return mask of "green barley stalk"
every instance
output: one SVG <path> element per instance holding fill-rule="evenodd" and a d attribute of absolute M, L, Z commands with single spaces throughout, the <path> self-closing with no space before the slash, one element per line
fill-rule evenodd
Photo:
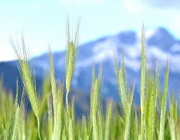
<path fill-rule="evenodd" d="M 99 75 L 98 78 L 93 80 L 94 82 L 92 86 L 91 92 L 90 105 L 90 116 L 92 123 L 92 130 L 93 138 L 94 140 L 98 140 L 98 126 L 97 115 L 98 111 L 100 108 L 100 83 L 102 75 L 102 66 L 99 71 Z M 95 73 L 93 68 L 93 70 L 93 76 Z"/>
<path fill-rule="evenodd" d="M 73 131 L 77 131 L 75 129 L 75 119 L 74 104 L 74 98 L 72 98 L 71 104 L 67 107 L 64 114 L 66 119 L 64 120 L 65 122 L 65 126 L 64 124 L 65 130 L 65 134 L 66 132 L 67 139 L 74 139 L 75 137 L 75 132 Z"/>
<path fill-rule="evenodd" d="M 130 134 L 131 120 L 130 122 L 131 118 L 132 114 L 131 116 L 132 108 L 132 107 L 134 92 L 134 86 L 132 87 L 131 96 L 129 93 L 129 98 L 126 109 L 127 109 L 125 116 L 125 129 L 124 136 L 124 140 L 129 140 L 130 138 Z"/>
<path fill-rule="evenodd" d="M 155 128 L 155 119 L 156 115 L 155 117 L 156 113 L 156 108 L 155 104 L 156 100 L 154 92 L 151 93 L 149 108 L 150 107 L 149 111 L 148 122 L 148 140 L 153 140 L 154 138 L 155 130 L 154 132 Z"/>
<path fill-rule="evenodd" d="M 174 120 L 172 118 L 169 118 L 168 122 L 169 120 L 170 132 L 171 136 L 171 140 L 176 140 L 177 139 L 176 136 L 176 128 Z"/>
<path fill-rule="evenodd" d="M 5 123 L 4 138 L 4 140 L 9 140 L 11 136 L 12 132 L 13 120 L 13 116 L 12 115 L 13 114 L 9 115 L 7 121 Z M 5 115 L 7 114 L 3 114 Z M 8 116 L 4 116 L 6 117 Z"/>
<path fill-rule="evenodd" d="M 137 138 L 138 140 L 139 136 L 139 123 L 138 119 L 137 110 L 134 110 L 134 128 L 135 132 L 134 130 L 134 136 L 138 137 Z"/>
<path fill-rule="evenodd" d="M 122 106 L 123 104 L 124 114 L 126 111 L 126 99 L 127 101 L 126 92 L 126 75 L 125 71 L 124 58 L 124 51 L 122 46 L 122 52 L 121 63 L 121 67 L 119 70 L 118 61 L 117 57 L 114 58 L 115 64 L 115 73 L 117 84 L 117 86 L 120 99 L 121 97 Z"/>
<path fill-rule="evenodd" d="M 104 127 L 103 124 L 104 126 L 103 122 L 104 122 L 102 114 L 100 110 L 98 112 L 98 119 L 97 117 L 98 125 L 98 140 L 104 140 L 103 137 L 103 131 Z"/>
<path fill-rule="evenodd" d="M 48 105 L 48 99 L 51 94 L 52 94 L 51 91 L 51 81 L 49 80 L 50 78 L 49 74 L 48 76 L 45 76 L 44 80 L 43 78 L 42 89 L 42 93 L 41 98 L 39 98 L 40 105 L 39 112 L 39 117 L 42 118 L 44 113 L 46 112 L 46 109 Z"/>
<path fill-rule="evenodd" d="M 121 97 L 120 95 L 123 105 L 124 112 L 126 115 L 127 107 L 126 109 L 127 105 L 127 101 L 126 90 L 125 80 L 124 77 L 124 73 L 123 68 L 120 68 L 119 73 L 119 79 L 118 84 L 120 88 L 120 91 L 121 95 L 120 93 Z"/>
<path fill-rule="evenodd" d="M 70 117 L 69 120 L 69 124 L 68 129 L 69 127 L 68 131 L 69 133 L 68 134 L 69 140 L 74 140 L 74 136 L 73 131 L 74 133 L 73 127 L 74 123 L 73 125 L 73 121 Z"/>
<path fill-rule="evenodd" d="M 63 127 L 62 123 L 63 109 L 63 84 L 61 83 L 59 88 L 58 89 L 58 93 L 57 91 L 58 95 L 59 96 L 57 96 L 59 100 L 58 99 L 56 103 L 57 115 L 55 123 L 56 121 L 56 124 L 54 124 L 54 132 L 55 136 L 54 138 L 55 140 L 59 140 L 61 139 L 62 129 L 62 125 Z"/>
<path fill-rule="evenodd" d="M 145 121 L 146 119 L 147 131 L 146 129 L 147 133 L 147 136 L 148 140 L 153 140 L 154 138 L 155 126 L 156 110 L 156 101 L 157 99 L 155 94 L 156 92 L 156 87 L 158 87 L 154 84 L 156 83 L 153 76 L 153 72 L 151 68 L 148 73 L 148 85 L 147 83 L 148 92 L 147 92 L 148 94 L 146 102 L 146 111 L 145 115 L 146 115 Z"/>
<path fill-rule="evenodd" d="M 75 130 L 76 132 L 75 125 L 75 112 L 74 107 L 75 109 L 74 104 L 74 98 L 73 96 L 71 103 L 71 105 L 69 109 L 70 109 L 68 113 L 68 118 L 69 116 L 68 121 L 69 125 L 68 123 L 68 129 L 71 130 L 73 130 L 68 132 L 69 134 L 69 139 L 73 139 L 72 140 L 75 138 Z"/>
<path fill-rule="evenodd" d="M 122 102 L 125 118 L 125 126 L 124 139 L 130 139 L 130 130 L 131 125 L 130 121 L 131 115 L 132 106 L 131 108 L 132 102 L 133 97 L 130 98 L 132 99 L 126 100 L 128 99 L 126 86 L 126 77 L 124 61 L 124 53 L 122 48 L 121 66 L 120 70 L 118 67 L 118 62 L 116 57 L 115 60 L 115 71 L 117 83 L 119 94 L 120 97 Z M 134 94 L 134 91 L 131 93 Z M 132 94 L 131 96 L 133 96 Z"/>
<path fill-rule="evenodd" d="M 100 85 L 102 77 L 102 65 L 100 66 L 99 71 L 98 77 L 96 80 L 95 72 L 95 68 L 93 63 L 92 72 L 92 83 L 91 87 L 90 102 L 90 119 L 91 123 L 89 137 L 88 139 L 94 139 L 98 140 L 98 122 L 97 113 L 98 113 L 102 114 L 99 112 L 100 106 Z"/>
<path fill-rule="evenodd" d="M 62 140 L 67 140 L 66 127 L 64 127 L 62 133 Z"/>
<path fill-rule="evenodd" d="M 52 98 L 53 102 L 53 112 L 54 116 L 53 114 L 54 126 L 53 124 L 54 128 L 53 136 L 54 138 L 57 134 L 58 135 L 56 128 L 57 129 L 56 123 L 57 124 L 56 120 L 57 122 L 57 107 L 56 109 L 57 105 L 57 96 L 58 98 L 57 93 L 57 91 L 55 77 L 54 69 L 53 58 L 52 53 L 50 49 L 50 46 L 49 48 L 49 55 L 50 67 L 51 81 L 51 88 L 52 96 L 53 100 Z"/>
<path fill-rule="evenodd" d="M 90 103 L 91 108 L 90 113 L 92 121 L 92 127 L 93 125 L 92 129 L 93 139 L 95 140 L 99 139 L 98 134 L 98 120 L 97 115 L 100 114 L 101 114 L 100 109 L 100 105 L 101 101 L 100 98 L 101 88 L 102 72 L 102 64 L 99 69 L 98 78 L 93 80 L 95 81 L 94 82 L 92 86 L 91 97 L 91 105 Z M 95 75 L 94 70 L 93 74 L 94 73 L 93 75 Z"/>
<path fill-rule="evenodd" d="M 160 123 L 160 129 L 159 140 L 164 140 L 164 136 L 165 130 L 164 131 L 166 116 L 166 111 L 167 99 L 168 85 L 169 71 L 169 63 L 168 61 L 165 75 L 164 90 L 164 94 L 162 98 L 161 106 L 161 110 Z"/>
<path fill-rule="evenodd" d="M 155 135 L 155 129 L 156 113 L 157 100 L 159 89 L 159 81 L 160 69 L 158 63 L 160 62 L 157 62 L 156 65 L 156 69 L 155 78 L 152 85 L 151 85 L 152 87 L 150 91 L 149 90 L 150 95 L 149 106 L 148 121 L 148 138 L 149 140 L 153 140 Z M 151 75 L 150 80 L 152 76 L 153 75 Z"/>
<path fill-rule="evenodd" d="M 146 61 L 145 46 L 145 39 L 144 28 L 144 24 L 142 27 L 142 39 L 141 44 L 142 42 L 141 47 L 141 129 L 140 140 L 144 140 L 145 136 L 144 138 L 145 134 L 145 93 L 146 77 Z"/>
<path fill-rule="evenodd" d="M 38 102 L 36 94 L 36 92 L 35 88 L 33 84 L 33 79 L 30 70 L 28 62 L 28 57 L 26 45 L 24 39 L 22 35 L 21 40 L 21 45 L 17 40 L 16 45 L 12 38 L 11 38 L 10 42 L 11 41 L 12 48 L 13 48 L 15 52 L 19 62 L 19 70 L 24 86 L 31 104 L 32 108 L 33 111 L 36 117 L 38 125 L 38 131 L 39 139 L 41 139 L 40 132 L 40 124 L 39 117 Z"/>
<path fill-rule="evenodd" d="M 170 129 L 171 138 L 172 140 L 176 140 L 177 138 L 176 132 L 177 128 L 176 124 L 177 126 L 178 114 L 178 107 L 177 100 L 176 100 L 173 98 L 170 103 L 172 103 L 168 106 L 170 106 L 169 118 L 168 118 Z"/>
<path fill-rule="evenodd" d="M 98 99 L 97 101 L 98 97 L 99 88 L 98 90 L 99 86 L 98 88 L 99 84 L 97 79 L 96 79 L 94 84 L 92 94 L 91 92 L 92 96 L 92 99 L 91 97 L 92 102 L 91 107 L 92 105 L 91 110 L 92 119 L 93 131 L 93 138 L 94 140 L 98 140 L 98 131 L 97 118 L 97 114 L 98 104 Z"/>
<path fill-rule="evenodd" d="M 153 76 L 153 72 L 151 67 L 149 70 L 148 68 L 147 77 L 147 95 L 145 105 L 146 109 L 145 107 L 145 118 L 146 124 L 148 124 L 150 111 L 150 102 L 151 96 L 152 92 L 151 94 L 153 87 L 153 82 L 154 82 L 152 78 Z M 148 129 L 148 127 L 146 128 Z M 148 130 L 146 131 L 148 132 Z"/>
<path fill-rule="evenodd" d="M 126 71 L 125 71 L 125 63 L 124 63 L 124 46 L 122 47 L 122 56 L 121 56 L 121 69 L 122 69 L 123 84 L 125 86 L 125 91 L 127 87 L 126 87 Z M 126 103 L 126 101 L 127 99 L 126 98 L 124 102 Z M 126 97 L 127 98 L 127 97 Z M 126 106 L 126 105 L 125 106 Z"/>
<path fill-rule="evenodd" d="M 21 118 L 19 118 L 19 122 L 18 135 L 18 139 L 22 140 L 26 140 L 27 139 L 26 136 L 26 129 L 25 124 L 26 126 L 25 121 L 25 114 L 26 116 L 25 112 L 25 108 L 26 104 L 25 99 L 25 90 L 23 87 L 23 89 L 20 102 L 20 114 Z"/>
<path fill-rule="evenodd" d="M 110 138 L 110 125 L 112 114 L 112 102 L 109 102 L 107 105 L 106 113 L 106 117 L 105 128 L 105 133 L 104 140 L 109 140 Z"/>
<path fill-rule="evenodd" d="M 52 138 L 53 130 L 53 105 L 51 95 L 49 95 L 48 102 L 48 139 L 51 139 Z"/>
<path fill-rule="evenodd" d="M 50 70 L 51 76 L 51 86 L 53 101 L 53 106 L 54 120 L 54 124 L 53 139 L 56 140 L 57 140 L 61 138 L 62 120 L 62 109 L 63 103 L 62 105 L 63 100 L 62 102 L 63 88 L 61 84 L 60 87 L 60 88 L 57 93 L 57 90 L 55 78 L 54 67 L 52 53 L 49 47 L 49 54 L 50 66 L 51 72 Z"/>
<path fill-rule="evenodd" d="M 53 99 L 53 106 L 54 110 L 52 111 L 55 111 L 54 114 L 56 111 L 58 109 L 56 109 L 57 91 L 55 78 L 54 67 L 53 58 L 52 53 L 50 47 L 49 48 L 49 55 L 50 67 L 51 81 L 51 88 Z M 55 114 L 54 116 L 56 116 Z M 54 119 L 55 121 L 55 118 Z"/>
<path fill-rule="evenodd" d="M 14 126 L 13 129 L 12 140 L 18 140 L 18 131 L 19 119 L 20 109 L 21 108 L 17 107 L 15 114 Z"/>
<path fill-rule="evenodd" d="M 16 83 L 16 98 L 15 102 L 16 108 L 15 116 L 13 129 L 12 138 L 10 139 L 14 140 L 18 140 L 18 134 L 19 120 L 20 119 L 19 116 L 20 112 L 20 108 L 18 102 L 18 97 L 19 99 L 18 92 L 18 80 Z"/>
<path fill-rule="evenodd" d="M 86 118 L 83 114 L 82 121 L 82 127 L 84 131 L 82 134 L 83 134 L 83 139 L 88 139 L 88 134 L 87 123 Z"/>
<path fill-rule="evenodd" d="M 73 74 L 75 69 L 75 63 L 77 54 L 76 47 L 78 44 L 79 28 L 80 22 L 78 22 L 78 24 L 74 39 L 72 41 L 70 31 L 69 19 L 67 17 L 67 47 L 66 62 L 66 93 L 67 91 L 66 96 L 66 104 L 68 108 L 68 95 L 70 90 L 70 86 L 72 81 Z"/>

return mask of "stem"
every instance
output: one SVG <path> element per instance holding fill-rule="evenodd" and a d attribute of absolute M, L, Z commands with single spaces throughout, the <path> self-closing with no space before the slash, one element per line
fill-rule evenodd
<path fill-rule="evenodd" d="M 36 116 L 38 124 L 38 135 L 40 140 L 41 140 L 40 129 L 40 122 L 37 116 Z"/>
<path fill-rule="evenodd" d="M 67 92 L 66 95 L 66 106 L 68 110 L 68 96 L 69 92 Z"/>

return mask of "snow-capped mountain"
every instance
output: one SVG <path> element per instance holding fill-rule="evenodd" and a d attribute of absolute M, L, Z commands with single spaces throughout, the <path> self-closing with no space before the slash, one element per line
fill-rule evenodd
<path fill-rule="evenodd" d="M 135 102 L 139 103 L 140 76 L 141 36 L 141 34 L 130 31 L 124 31 L 117 34 L 110 36 L 105 37 L 83 44 L 78 47 L 78 55 L 76 63 L 76 67 L 73 79 L 72 86 L 89 92 L 91 85 L 91 80 L 92 66 L 94 62 L 97 74 L 98 72 L 98 68 L 100 64 L 103 64 L 103 82 L 102 91 L 103 97 L 111 97 L 116 100 L 119 100 L 116 87 L 116 83 L 114 71 L 114 51 L 117 55 L 120 63 L 121 56 L 122 46 L 124 46 L 124 51 L 126 70 L 128 82 L 129 84 L 135 83 L 136 87 Z M 169 90 L 176 93 L 179 91 L 180 75 L 180 40 L 175 39 L 166 29 L 162 28 L 157 28 L 145 32 L 146 40 L 146 50 L 147 60 L 148 66 L 153 65 L 151 66 L 155 67 L 156 61 L 159 59 L 162 71 L 161 76 L 161 82 L 163 83 L 165 69 L 164 71 L 168 59 L 170 63 Z M 65 52 L 55 52 L 53 55 L 54 60 L 55 72 L 57 80 L 65 80 Z M 49 72 L 49 57 L 47 53 L 42 55 L 31 60 L 31 61 L 36 68 L 36 72 L 39 77 L 42 77 L 42 70 L 45 74 Z"/>

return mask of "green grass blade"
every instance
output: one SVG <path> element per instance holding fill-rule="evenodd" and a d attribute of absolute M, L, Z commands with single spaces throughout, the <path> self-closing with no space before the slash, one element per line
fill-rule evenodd
<path fill-rule="evenodd" d="M 53 135 L 53 105 L 51 96 L 49 96 L 48 101 L 48 139 L 51 139 Z"/>
<path fill-rule="evenodd" d="M 20 112 L 20 108 L 18 102 L 18 96 L 19 98 L 18 93 L 18 80 L 16 83 L 16 98 L 15 102 L 17 103 L 15 103 L 17 107 L 16 108 L 15 116 L 13 130 L 12 134 L 12 138 L 10 139 L 14 140 L 18 140 L 18 133 L 19 121 L 20 117 L 19 116 Z"/>
<path fill-rule="evenodd" d="M 121 99 L 121 100 L 123 106 L 124 112 L 126 115 L 126 109 L 127 111 L 126 106 L 127 101 L 126 88 L 126 75 L 125 71 L 124 58 L 124 52 L 122 48 L 121 66 L 121 67 L 119 70 L 118 64 L 118 60 L 117 58 L 113 58 L 115 59 L 115 73 L 116 77 L 117 85 L 119 96 Z"/>
<path fill-rule="evenodd" d="M 130 138 L 130 130 L 131 124 L 132 126 L 130 119 L 131 121 L 131 117 L 132 115 L 131 114 L 132 110 L 132 106 L 134 94 L 134 86 L 133 86 L 131 94 L 129 97 L 127 109 L 127 111 L 125 115 L 125 129 L 124 136 L 124 140 L 129 140 Z"/>
<path fill-rule="evenodd" d="M 68 132 L 70 132 L 68 134 L 69 140 L 74 140 L 74 135 L 73 124 L 74 126 L 72 119 L 70 118 L 69 120 L 69 124 L 68 128 L 69 128 Z"/>
<path fill-rule="evenodd" d="M 144 26 L 143 24 L 142 31 L 142 39 L 141 44 L 142 42 L 141 47 L 141 129 L 140 140 L 144 140 L 145 136 L 144 138 L 145 132 L 145 94 L 146 78 L 146 61 L 145 42 Z"/>
<path fill-rule="evenodd" d="M 99 84 L 97 79 L 96 79 L 93 87 L 94 89 L 93 90 L 93 94 L 92 92 L 93 96 L 91 100 L 92 100 L 92 106 L 91 104 L 92 108 L 91 106 L 92 112 L 91 110 L 92 115 L 92 119 L 93 131 L 93 138 L 94 140 L 98 140 L 98 129 L 97 120 L 97 116 L 98 102 L 97 97 L 98 99 L 98 91 L 99 93 L 98 89 L 99 87 L 98 86 Z"/>
<path fill-rule="evenodd" d="M 104 124 L 102 123 L 104 122 L 102 114 L 99 110 L 98 113 L 98 140 L 104 140 L 103 137 Z"/>
<path fill-rule="evenodd" d="M 165 130 L 164 131 L 165 126 L 166 114 L 167 98 L 168 86 L 169 70 L 169 62 L 168 62 L 166 70 L 165 78 L 164 89 L 164 93 L 162 99 L 161 108 L 160 123 L 160 129 L 159 140 L 164 140 L 164 136 Z"/>
<path fill-rule="evenodd" d="M 111 102 L 107 104 L 106 115 L 105 129 L 105 133 L 104 140 L 109 140 L 110 138 L 110 125 L 112 114 L 112 102 Z"/>
<path fill-rule="evenodd" d="M 124 112 L 126 115 L 127 107 L 126 109 L 127 105 L 127 99 L 126 90 L 126 86 L 124 76 L 125 78 L 124 73 L 124 72 L 123 68 L 120 68 L 119 73 L 119 82 L 118 80 L 120 88 L 120 92 L 121 94 L 120 95 L 123 106 Z"/>

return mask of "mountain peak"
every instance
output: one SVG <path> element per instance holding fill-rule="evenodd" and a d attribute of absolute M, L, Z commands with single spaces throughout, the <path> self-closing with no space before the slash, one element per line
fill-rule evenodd
<path fill-rule="evenodd" d="M 164 28 L 162 27 L 158 27 L 160 28 L 157 28 L 153 30 L 147 31 L 147 36 L 148 34 L 147 40 L 147 44 L 150 46 L 157 46 L 164 50 L 168 50 L 174 43 L 174 41 L 175 41 L 173 36 Z"/>
<path fill-rule="evenodd" d="M 171 34 L 167 31 L 168 30 L 163 27 L 159 27 L 155 29 L 156 31 L 156 35 L 157 33 L 164 34 Z"/>

